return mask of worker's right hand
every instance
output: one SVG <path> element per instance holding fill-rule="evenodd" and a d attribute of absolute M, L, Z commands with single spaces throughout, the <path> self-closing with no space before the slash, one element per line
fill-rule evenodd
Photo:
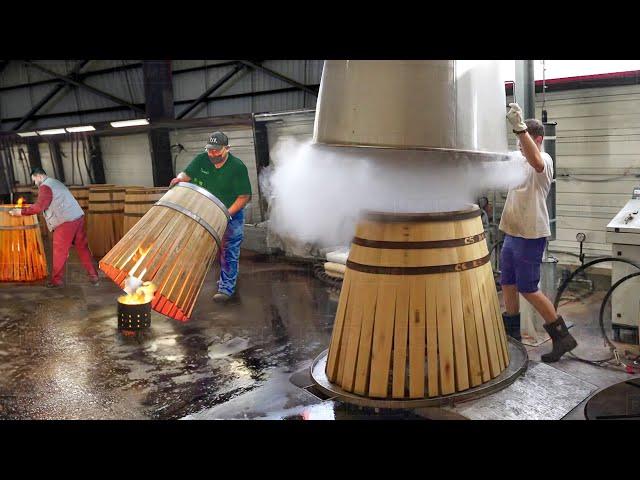
<path fill-rule="evenodd" d="M 171 187 L 178 183 L 182 181 L 179 177 L 175 177 L 177 178 L 172 179 L 169 186 Z"/>
<path fill-rule="evenodd" d="M 21 209 L 16 208 L 14 209 L 9 210 L 9 214 L 12 216 L 21 216 Z"/>
<path fill-rule="evenodd" d="M 520 106 L 516 103 L 510 103 L 509 105 L 510 109 L 506 116 L 513 128 L 515 132 L 520 132 L 528 130 L 526 124 L 524 121 L 523 116 L 523 112 Z"/>

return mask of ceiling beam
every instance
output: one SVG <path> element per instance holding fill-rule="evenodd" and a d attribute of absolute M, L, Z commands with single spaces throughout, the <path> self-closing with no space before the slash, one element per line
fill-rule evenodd
<path fill-rule="evenodd" d="M 127 107 L 139 113 L 145 113 L 145 110 L 133 104 L 94 87 L 89 86 L 71 77 L 59 74 L 48 69 L 34 62 L 27 60 L 23 60 L 23 62 L 34 67 L 39 70 L 63 81 L 69 84 L 88 91 L 107 99 L 113 102 Z"/>
<path fill-rule="evenodd" d="M 228 81 L 240 71 L 245 69 L 247 67 L 242 64 L 236 64 L 233 70 L 232 70 L 220 79 L 213 85 L 204 92 L 196 99 L 183 110 L 176 118 L 181 119 L 183 118 L 198 105 L 204 101 L 213 93 L 220 88 Z"/>
<path fill-rule="evenodd" d="M 250 67 L 261 71 L 271 76 L 289 84 L 314 96 L 314 97 L 318 97 L 318 93 L 305 85 L 298 82 L 290 78 L 275 71 L 252 61 L 246 60 L 238 60 L 243 64 Z"/>
<path fill-rule="evenodd" d="M 61 81 L 52 89 L 35 105 L 17 122 L 12 129 L 14 131 L 18 130 L 26 123 L 31 120 L 36 113 L 42 108 L 58 93 L 65 88 L 68 84 L 62 81 Z M 91 60 L 80 60 L 76 64 L 69 75 L 75 75 Z"/>

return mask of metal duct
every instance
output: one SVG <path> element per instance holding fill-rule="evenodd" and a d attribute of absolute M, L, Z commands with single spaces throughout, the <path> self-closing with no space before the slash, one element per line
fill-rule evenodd
<path fill-rule="evenodd" d="M 314 143 L 337 146 L 430 150 L 449 152 L 465 152 L 475 158 L 495 160 L 507 153 L 506 97 L 498 61 L 455 60 L 406 61 L 402 60 L 379 61 L 363 60 L 326 60 L 324 65 L 316 111 L 314 130 Z"/>

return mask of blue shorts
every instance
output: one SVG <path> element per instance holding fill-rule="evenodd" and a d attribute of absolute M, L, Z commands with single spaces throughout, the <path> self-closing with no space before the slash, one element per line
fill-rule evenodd
<path fill-rule="evenodd" d="M 546 238 L 530 239 L 505 235 L 504 242 L 500 255 L 501 285 L 517 285 L 517 290 L 522 293 L 532 293 L 538 290 L 538 286 L 540 279 L 540 272 L 543 254 L 546 244 Z"/>

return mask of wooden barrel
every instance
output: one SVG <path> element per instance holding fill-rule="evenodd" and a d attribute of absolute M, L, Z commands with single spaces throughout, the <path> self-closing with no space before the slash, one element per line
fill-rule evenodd
<path fill-rule="evenodd" d="M 70 191 L 74 197 L 78 202 L 82 209 L 84 214 L 84 224 L 85 232 L 87 229 L 89 209 L 89 186 L 79 186 L 73 185 L 68 187 Z"/>
<path fill-rule="evenodd" d="M 87 232 L 89 246 L 94 256 L 101 257 L 111 249 L 122 237 L 125 188 L 112 185 L 91 185 L 89 188 L 89 214 Z"/>
<path fill-rule="evenodd" d="M 328 354 L 326 372 L 328 379 L 346 391 L 372 398 L 397 399 L 414 399 L 447 395 L 477 386 L 498 376 L 509 364 L 507 342 L 479 209 L 475 205 L 466 210 L 426 214 L 412 214 L 368 213 L 358 224 L 347 263 Z"/>
<path fill-rule="evenodd" d="M 47 264 L 43 242 L 40 232 L 37 216 L 35 215 L 16 217 L 9 215 L 9 211 L 18 205 L 1 205 L 0 210 L 0 281 L 32 281 L 44 279 L 47 275 Z"/>
<path fill-rule="evenodd" d="M 197 298 L 207 273 L 214 262 L 228 223 L 229 215 L 223 203 L 205 189 L 189 183 L 181 182 L 170 189 L 124 236 L 99 263 L 99 268 L 121 288 L 129 275 L 154 283 L 157 287 L 152 303 L 152 308 L 162 314 L 180 321 L 186 321 L 190 318 Z"/>
<path fill-rule="evenodd" d="M 168 190 L 168 187 L 126 187 L 124 207 L 123 234 L 126 234 L 148 211 Z"/>

